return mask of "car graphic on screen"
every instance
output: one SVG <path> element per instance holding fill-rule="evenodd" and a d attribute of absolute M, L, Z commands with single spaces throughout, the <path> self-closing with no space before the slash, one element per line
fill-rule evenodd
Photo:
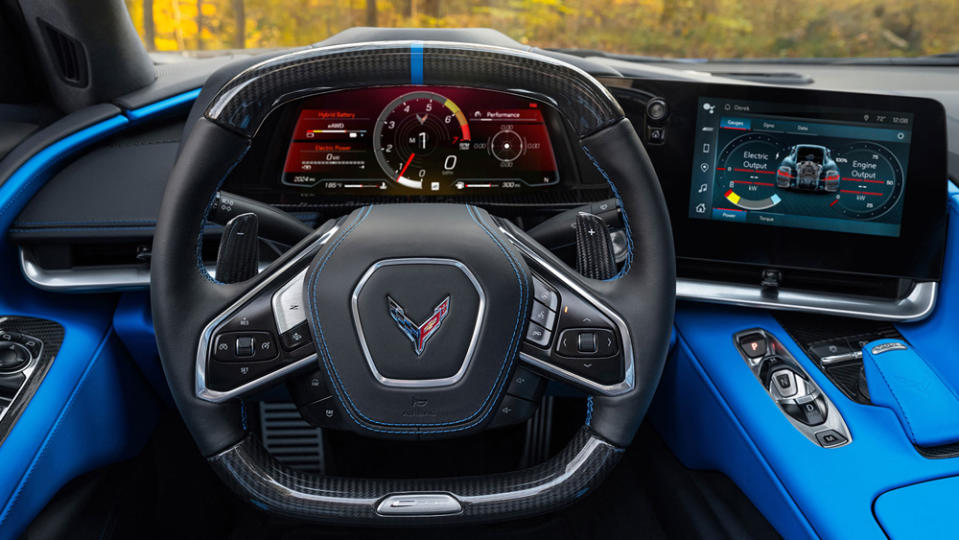
<path fill-rule="evenodd" d="M 830 150 L 823 145 L 794 145 L 785 159 L 781 163 L 776 174 L 776 183 L 778 188 L 793 189 L 805 191 L 834 193 L 839 191 L 840 175 L 837 164 L 832 158 Z"/>

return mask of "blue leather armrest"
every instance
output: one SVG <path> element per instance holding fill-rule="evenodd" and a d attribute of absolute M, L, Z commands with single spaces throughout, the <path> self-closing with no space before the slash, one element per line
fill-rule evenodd
<path fill-rule="evenodd" d="M 863 349 L 863 363 L 871 400 L 874 404 L 891 409 L 897 416 L 910 440 L 917 446 L 936 446 L 959 441 L 959 395 L 939 377 L 934 368 L 920 357 L 910 346 L 899 340 L 884 339 L 869 343 Z"/>

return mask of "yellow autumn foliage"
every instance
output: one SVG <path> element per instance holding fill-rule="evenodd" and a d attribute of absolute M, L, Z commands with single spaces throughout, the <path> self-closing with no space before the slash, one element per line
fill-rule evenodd
<path fill-rule="evenodd" d="M 149 49 L 164 51 L 235 48 L 265 48 L 302 45 L 320 41 L 344 29 L 374 23 L 379 26 L 450 27 L 487 27 L 496 29 L 522 42 L 541 47 L 570 47 L 631 54 L 694 58 L 915 56 L 959 51 L 959 0 L 713 0 L 175 0 L 125 0 L 135 24 Z M 144 6 L 152 5 L 152 17 L 145 16 Z M 152 43 L 146 28 L 153 24 Z"/>

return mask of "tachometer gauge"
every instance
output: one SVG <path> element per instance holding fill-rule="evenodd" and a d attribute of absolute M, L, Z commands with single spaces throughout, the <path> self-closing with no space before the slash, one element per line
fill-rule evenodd
<path fill-rule="evenodd" d="M 399 96 L 388 104 L 379 115 L 373 133 L 374 152 L 378 163 L 390 181 L 408 188 L 438 191 L 443 180 L 453 178 L 459 159 L 460 152 L 469 150 L 471 135 L 465 115 L 453 101 L 437 93 L 426 91 L 416 91 Z"/>
<path fill-rule="evenodd" d="M 834 154 L 841 176 L 839 192 L 829 205 L 839 208 L 844 216 L 860 219 L 871 219 L 883 215 L 896 205 L 903 193 L 903 172 L 901 164 L 894 154 L 884 146 L 871 142 L 857 142 L 840 149 Z"/>

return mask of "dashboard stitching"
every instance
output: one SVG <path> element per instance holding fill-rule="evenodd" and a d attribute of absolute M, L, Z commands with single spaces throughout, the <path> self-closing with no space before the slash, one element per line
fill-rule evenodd
<path fill-rule="evenodd" d="M 627 254 L 623 266 L 616 275 L 602 281 L 611 281 L 619 279 L 626 275 L 630 270 L 633 257 L 634 243 L 627 215 L 622 198 L 617 188 L 611 179 L 592 154 L 587 147 L 583 144 L 583 150 L 592 163 L 608 183 L 619 205 L 623 222 L 627 245 Z"/>
<path fill-rule="evenodd" d="M 331 362 L 327 360 L 330 355 L 321 324 L 315 322 L 316 332 L 320 339 L 323 350 L 320 356 L 326 368 L 336 379 L 339 385 L 333 384 L 334 390 L 339 395 L 342 386 L 342 393 L 358 415 L 367 421 L 376 424 L 399 427 L 416 427 L 445 426 L 468 421 L 486 407 L 492 397 L 499 394 L 505 386 L 505 378 L 503 378 L 503 368 L 507 366 L 507 372 L 513 364 L 512 360 L 518 347 L 516 338 L 519 325 L 527 306 L 526 297 L 526 285 L 523 281 L 514 259 L 504 247 L 474 215 L 471 207 L 466 205 L 467 211 L 480 228 L 496 242 L 513 269 L 519 284 L 522 298 L 507 353 L 507 357 L 511 361 L 502 363 L 497 378 L 497 382 L 477 411 L 463 419 L 449 422 L 430 424 L 400 424 L 377 421 L 363 414 L 356 406 Z M 323 268 L 338 247 L 355 228 L 367 218 L 372 209 L 372 204 L 363 216 L 346 230 L 341 238 L 333 245 L 320 266 L 310 279 L 312 302 L 311 309 L 315 320 L 317 316 L 315 292 L 315 285 Z M 483 416 L 467 425 L 448 429 L 431 429 L 426 433 L 445 433 L 470 429 L 487 418 L 493 409 L 488 409 Z M 386 430 L 365 425 L 357 421 L 349 407 L 345 411 L 355 423 L 368 430 L 385 433 L 408 434 L 410 430 Z"/>

